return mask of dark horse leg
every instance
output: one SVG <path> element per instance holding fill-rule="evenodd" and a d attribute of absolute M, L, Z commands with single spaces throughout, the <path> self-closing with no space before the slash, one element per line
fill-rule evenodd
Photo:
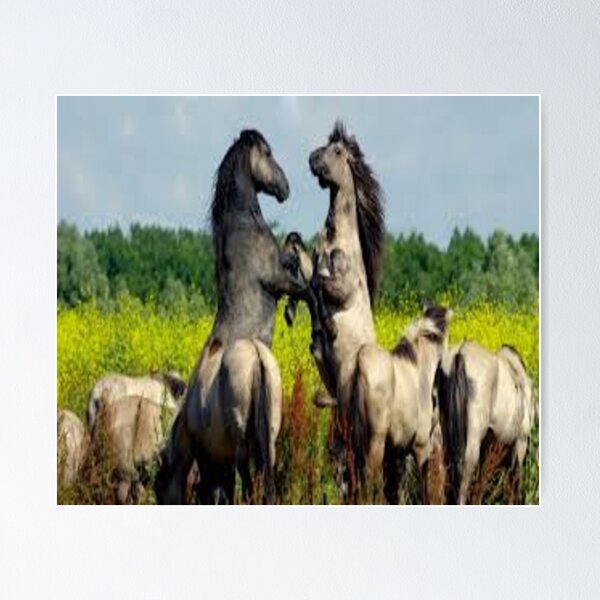
<path fill-rule="evenodd" d="M 182 412 L 175 419 L 167 446 L 161 453 L 161 463 L 155 481 L 155 491 L 158 504 L 185 504 L 186 498 L 188 475 L 193 464 L 194 458 L 190 441 L 183 421 Z"/>
<path fill-rule="evenodd" d="M 426 505 L 430 504 L 429 491 L 428 484 L 429 462 L 429 458 L 427 458 L 422 464 L 419 470 L 422 504 Z"/>
<path fill-rule="evenodd" d="M 235 465 L 233 462 L 219 463 L 215 463 L 206 458 L 200 459 L 200 482 L 198 486 L 198 494 L 200 504 L 233 504 L 235 499 Z"/>
<path fill-rule="evenodd" d="M 253 483 L 250 471 L 250 452 L 247 443 L 243 442 L 238 448 L 237 457 L 237 468 L 240 475 L 242 486 L 242 493 L 243 501 L 248 504 L 252 503 L 254 499 Z"/>
<path fill-rule="evenodd" d="M 223 503 L 233 505 L 235 501 L 235 463 L 227 463 L 219 466 L 219 471 L 218 480 L 219 488 L 222 493 L 219 494 L 218 502 L 219 504 Z M 222 498 L 224 502 L 220 502 Z"/>
<path fill-rule="evenodd" d="M 324 316 L 326 310 L 318 277 L 313 277 L 313 280 L 302 297 L 308 307 L 311 319 L 311 339 L 310 350 L 314 357 L 318 367 L 319 372 L 327 389 L 330 394 L 334 395 L 336 388 L 336 379 L 333 367 L 333 357 L 331 351 L 331 343 L 335 338 L 336 332 L 328 333 L 328 331 L 323 325 L 323 323 L 328 323 L 334 327 L 336 326 L 330 316 Z"/>
<path fill-rule="evenodd" d="M 389 438 L 386 438 L 384 453 L 384 496 L 388 504 L 397 505 L 399 501 L 399 487 L 404 468 L 405 460 L 405 453 L 400 449 L 395 447 Z"/>

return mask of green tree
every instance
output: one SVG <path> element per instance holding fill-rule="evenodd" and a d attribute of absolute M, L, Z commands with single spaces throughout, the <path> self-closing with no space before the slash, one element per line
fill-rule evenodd
<path fill-rule="evenodd" d="M 93 243 L 82 237 L 76 227 L 61 221 L 58 226 L 57 233 L 57 297 L 59 304 L 73 306 L 81 302 L 93 299 L 105 300 L 108 295 L 108 279 L 99 264 Z"/>
<path fill-rule="evenodd" d="M 412 232 L 406 239 L 402 234 L 394 240 L 391 236 L 387 236 L 384 266 L 384 275 L 382 283 L 380 301 L 391 306 L 398 306 L 404 299 L 434 299 L 445 287 L 445 257 L 438 247 L 425 241 L 422 234 Z"/>
<path fill-rule="evenodd" d="M 487 262 L 485 270 L 473 283 L 473 294 L 513 306 L 519 306 L 532 304 L 537 296 L 537 281 L 532 256 L 504 232 L 497 230 L 488 239 Z"/>

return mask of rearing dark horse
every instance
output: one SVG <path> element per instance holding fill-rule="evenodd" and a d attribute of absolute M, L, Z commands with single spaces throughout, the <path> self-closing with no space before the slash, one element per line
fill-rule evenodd
<path fill-rule="evenodd" d="M 263 475 L 265 502 L 274 501 L 273 469 L 275 462 L 275 443 L 281 424 L 282 385 L 279 367 L 270 350 L 272 339 L 277 301 L 284 294 L 294 294 L 300 289 L 283 267 L 281 253 L 274 235 L 263 218 L 257 196 L 260 191 L 282 202 L 288 197 L 289 187 L 285 174 L 273 157 L 268 143 L 257 130 L 244 130 L 227 152 L 217 172 L 211 214 L 218 293 L 218 309 L 212 331 L 203 349 L 191 379 L 184 405 L 174 423 L 168 443 L 163 453 L 156 484 L 157 500 L 162 503 L 183 503 L 187 476 L 195 458 L 200 468 L 200 497 L 202 502 L 213 502 L 216 489 L 222 489 L 228 502 L 233 502 L 236 466 L 241 476 L 244 495 L 249 500 L 253 495 L 249 458 L 254 457 L 255 466 Z"/>

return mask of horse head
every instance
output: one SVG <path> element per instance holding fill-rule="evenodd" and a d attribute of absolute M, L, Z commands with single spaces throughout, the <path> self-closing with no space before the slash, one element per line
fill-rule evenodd
<path fill-rule="evenodd" d="M 247 151 L 251 176 L 256 190 L 275 197 L 280 203 L 285 201 L 289 195 L 289 184 L 284 172 L 273 156 L 270 146 L 261 133 L 255 130 L 243 130 L 240 135 L 239 142 Z"/>
<path fill-rule="evenodd" d="M 385 228 L 382 190 L 355 137 L 348 135 L 342 122 L 337 121 L 326 145 L 318 148 L 311 153 L 309 159 L 310 170 L 317 179 L 321 187 L 330 189 L 333 197 L 339 191 L 346 200 L 341 212 L 356 213 L 356 221 L 369 292 L 369 298 L 372 304 L 377 292 L 382 273 Z M 331 208 L 328 222 L 331 217 Z"/>
<path fill-rule="evenodd" d="M 354 185 L 351 164 L 355 159 L 352 149 L 360 151 L 354 138 L 348 137 L 342 124 L 337 121 L 326 145 L 318 148 L 311 153 L 309 159 L 309 164 L 312 174 L 318 178 L 319 184 L 322 188 L 345 188 L 352 189 Z"/>

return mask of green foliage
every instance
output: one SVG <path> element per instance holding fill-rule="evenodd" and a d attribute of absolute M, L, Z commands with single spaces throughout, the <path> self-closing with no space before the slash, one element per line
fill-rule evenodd
<path fill-rule="evenodd" d="M 100 267 L 93 243 L 80 235 L 76 227 L 61 221 L 58 226 L 57 235 L 57 292 L 59 303 L 69 306 L 74 306 L 82 302 L 93 299 L 104 300 L 108 293 L 108 281 L 104 270 Z"/>
<path fill-rule="evenodd" d="M 182 299 L 184 294 L 188 300 L 191 295 L 201 294 L 207 304 L 215 304 L 214 271 L 212 241 L 209 235 L 203 232 L 194 232 L 184 229 L 175 230 L 154 226 L 144 226 L 134 223 L 130 228 L 129 234 L 125 235 L 117 225 L 104 231 L 94 231 L 86 234 L 86 238 L 92 242 L 97 251 L 99 263 L 109 280 L 111 296 L 116 297 L 125 290 L 144 301 L 153 298 L 161 298 L 168 304 L 174 300 L 174 295 Z"/>
<path fill-rule="evenodd" d="M 155 300 L 166 308 L 187 307 L 199 315 L 201 310 L 212 310 L 216 302 L 213 247 L 210 235 L 205 232 L 134 224 L 126 234 L 117 226 L 80 235 L 74 226 L 60 223 L 58 234 L 58 299 L 60 305 L 71 306 L 91 298 L 104 301 L 109 296 L 114 299 L 127 292 L 144 301 Z M 486 244 L 469 227 L 462 232 L 455 230 L 445 251 L 426 241 L 421 233 L 386 237 L 384 273 L 377 305 L 399 308 L 447 294 L 455 305 L 469 305 L 482 299 L 500 302 L 512 307 L 531 304 L 538 292 L 539 242 L 537 234 L 523 234 L 518 241 L 502 231 L 493 232 Z M 272 224 L 280 242 L 286 237 L 277 224 Z"/>

